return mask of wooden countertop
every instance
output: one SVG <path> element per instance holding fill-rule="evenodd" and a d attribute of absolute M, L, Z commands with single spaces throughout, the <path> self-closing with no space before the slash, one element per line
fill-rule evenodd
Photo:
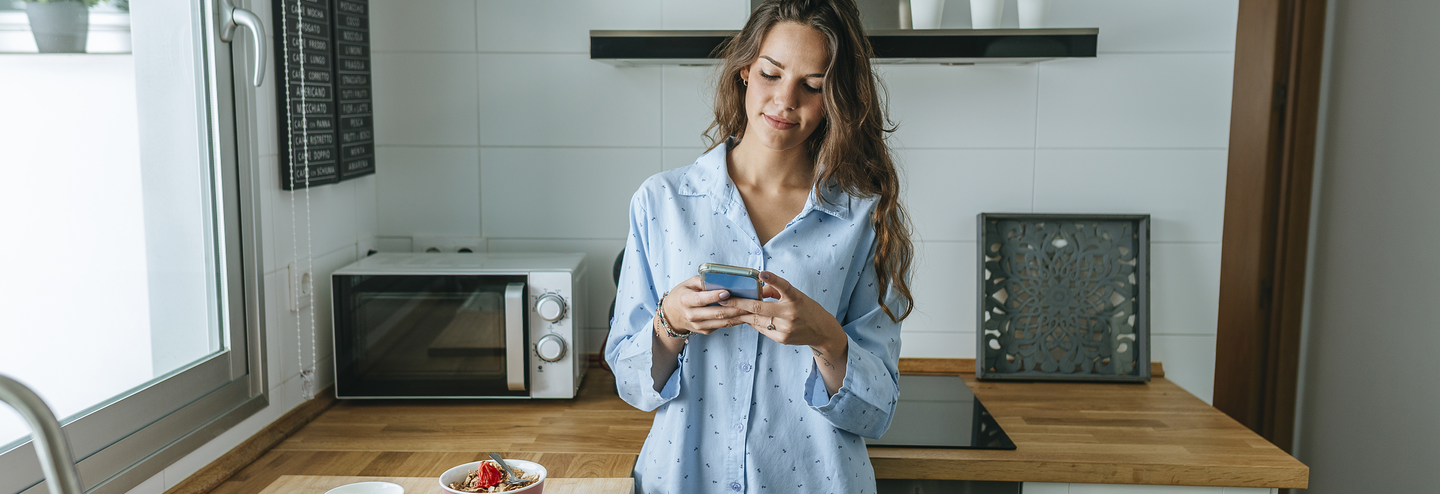
<path fill-rule="evenodd" d="M 402 486 L 407 494 L 444 494 L 435 477 L 369 477 L 347 476 L 299 476 L 287 475 L 280 477 L 265 489 L 261 494 L 322 494 L 331 489 L 344 485 L 361 482 L 389 482 Z M 543 488 L 547 494 L 631 494 L 633 490 L 633 479 L 629 478 L 550 478 L 545 480 Z"/>
<path fill-rule="evenodd" d="M 1143 384 L 976 382 L 970 359 L 901 359 L 902 374 L 960 374 L 1018 447 L 1013 451 L 871 447 L 870 451 L 877 478 L 930 479 L 1300 488 L 1308 486 L 1308 467 L 1161 376 Z M 592 366 L 578 397 L 572 400 L 470 400 L 460 401 L 342 400 L 227 481 L 215 493 L 258 492 L 284 475 L 376 476 L 433 478 L 452 466 L 485 458 L 489 451 L 545 464 L 554 478 L 628 478 L 654 417 L 627 405 L 616 394 L 613 374 Z"/>
<path fill-rule="evenodd" d="M 1150 383 L 1105 384 L 1091 383 L 977 382 L 972 359 L 902 359 L 902 374 L 959 374 L 1018 447 L 1013 451 L 874 447 L 869 450 L 878 478 L 962 479 L 975 480 L 1289 488 L 1308 487 L 1308 467 L 1235 421 L 1163 377 L 1153 377 Z"/>

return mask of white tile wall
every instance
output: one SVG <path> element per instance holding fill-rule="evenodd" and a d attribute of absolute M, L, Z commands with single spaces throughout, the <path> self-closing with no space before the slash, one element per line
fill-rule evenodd
<path fill-rule="evenodd" d="M 479 149 L 474 147 L 396 147 L 378 146 L 376 184 L 378 212 L 378 231 L 380 235 L 410 236 L 420 234 L 466 236 L 480 236 L 480 178 Z"/>
<path fill-rule="evenodd" d="M 704 147 L 708 144 L 702 134 L 714 119 L 713 106 L 714 89 L 716 80 L 716 67 L 698 67 L 664 66 L 662 70 L 662 144 L 667 147 Z"/>
<path fill-rule="evenodd" d="M 1030 212 L 1032 207 L 1033 170 L 1035 151 L 1031 149 L 1003 150 L 970 150 L 900 149 L 895 152 L 905 183 L 905 204 L 912 219 L 915 240 L 928 242 L 941 241 L 976 241 L 976 215 L 982 212 Z"/>
<path fill-rule="evenodd" d="M 661 139 L 661 67 L 618 67 L 590 60 L 586 54 L 482 54 L 477 57 L 482 68 L 478 84 L 481 142 L 487 146 L 659 146 Z"/>
<path fill-rule="evenodd" d="M 654 30 L 662 28 L 662 0 L 597 1 L 590 0 L 477 0 L 478 51 L 494 53 L 566 53 L 589 54 L 589 30 Z"/>
<path fill-rule="evenodd" d="M 902 331 L 902 358 L 975 358 L 976 336 L 973 332 L 944 333 L 932 332 L 920 332 Z"/>
<path fill-rule="evenodd" d="M 902 331 L 906 333 L 971 333 L 975 332 L 978 283 L 976 279 L 976 242 L 944 242 L 928 241 L 916 243 L 917 256 L 912 269 L 912 292 L 915 297 L 915 311 L 902 323 Z M 902 346 L 902 354 L 907 357 L 909 349 L 947 352 L 964 350 L 973 352 L 973 342 L 961 349 L 942 347 L 938 350 L 921 348 L 908 345 Z"/>
<path fill-rule="evenodd" d="M 701 146 L 690 148 L 664 148 L 662 151 L 662 164 L 661 169 L 666 170 L 691 165 L 705 152 L 707 146 Z"/>
<path fill-rule="evenodd" d="M 1216 335 L 1221 247 L 1219 243 L 1156 243 L 1151 245 L 1151 298 L 1152 302 L 1151 333 L 1158 334 Z"/>
<path fill-rule="evenodd" d="M 474 53 L 476 49 L 476 4 L 471 2 L 461 2 L 450 0 L 406 0 L 402 1 L 381 1 L 371 2 L 371 41 L 372 53 L 402 52 L 449 52 Z"/>
<path fill-rule="evenodd" d="M 356 200 L 354 182 L 346 182 L 290 191 L 274 191 L 272 198 L 272 226 L 268 236 L 274 239 L 272 267 L 282 271 L 290 261 L 308 256 L 317 256 L 345 246 L 353 246 L 358 235 L 355 204 Z"/>
<path fill-rule="evenodd" d="M 1100 54 L 1147 52 L 1233 52 L 1236 33 L 1236 21 L 1238 14 L 1238 0 L 1209 0 L 1201 2 L 1185 0 L 1071 0 L 1051 2 L 1048 27 L 1098 27 L 1100 31 L 1097 49 Z"/>
<path fill-rule="evenodd" d="M 364 176 L 347 181 L 353 184 L 356 197 L 355 206 L 356 239 L 361 240 L 372 239 L 378 235 L 378 178 L 374 175 Z"/>
<path fill-rule="evenodd" d="M 1213 335 L 1183 335 L 1153 334 L 1152 339 L 1152 351 L 1151 360 L 1163 362 L 1167 379 L 1175 383 L 1207 403 L 1212 403 L 1216 340 Z"/>
<path fill-rule="evenodd" d="M 1039 212 L 1110 213 L 1146 213 L 1151 215 L 1152 242 L 1219 242 L 1223 228 L 1224 189 L 1227 151 L 1223 150 L 1052 150 L 1040 149 L 1036 153 L 1034 211 Z"/>
<path fill-rule="evenodd" d="M 476 55 L 441 53 L 372 53 L 376 145 L 433 145 L 474 146 L 479 144 L 478 95 L 476 91 L 478 74 Z"/>
<path fill-rule="evenodd" d="M 739 30 L 743 27 L 750 13 L 750 0 L 662 0 L 662 28 L 669 30 Z"/>
<path fill-rule="evenodd" d="M 1233 55 L 1228 53 L 1212 54 L 1110 54 L 1091 59 L 1058 60 L 1039 64 L 1038 146 L 1042 148 L 1064 147 L 1069 148 L 1225 148 L 1228 144 Z"/>
<path fill-rule="evenodd" d="M 1033 148 L 1035 142 L 1037 65 L 1001 66 L 876 65 L 887 88 L 890 117 L 898 127 L 893 136 L 895 146 L 915 148 Z"/>
<path fill-rule="evenodd" d="M 661 155 L 659 148 L 488 148 L 481 149 L 480 211 L 483 215 L 484 236 L 490 238 L 625 238 L 628 231 L 628 209 L 630 199 L 645 179 L 658 172 Z"/>

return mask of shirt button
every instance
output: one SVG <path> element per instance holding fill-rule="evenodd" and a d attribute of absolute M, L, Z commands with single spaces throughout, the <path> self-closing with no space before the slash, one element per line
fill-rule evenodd
<path fill-rule="evenodd" d="M 736 431 L 739 432 L 743 431 L 744 427 L 745 426 L 741 423 L 737 423 L 735 426 Z"/>
<path fill-rule="evenodd" d="M 743 364 L 741 367 L 742 372 L 749 372 L 753 369 L 751 365 L 747 363 L 748 364 Z"/>
<path fill-rule="evenodd" d="M 739 492 L 741 489 L 741 484 L 737 482 L 732 482 L 730 485 L 731 490 L 734 491 Z"/>

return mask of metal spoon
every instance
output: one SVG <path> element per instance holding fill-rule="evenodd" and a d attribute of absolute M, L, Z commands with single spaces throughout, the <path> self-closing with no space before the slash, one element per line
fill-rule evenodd
<path fill-rule="evenodd" d="M 488 455 L 499 464 L 502 469 L 504 469 L 508 476 L 506 482 L 512 485 L 524 483 L 525 480 L 516 475 L 501 457 L 498 453 L 492 452 Z"/>

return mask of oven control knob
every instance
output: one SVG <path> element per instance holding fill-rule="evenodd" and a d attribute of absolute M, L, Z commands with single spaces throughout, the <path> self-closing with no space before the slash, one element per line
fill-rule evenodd
<path fill-rule="evenodd" d="M 554 333 L 542 336 L 536 344 L 536 350 L 540 359 L 549 362 L 555 362 L 560 360 L 565 356 L 567 348 L 564 339 Z"/>
<path fill-rule="evenodd" d="M 548 293 L 539 297 L 536 303 L 536 311 L 541 318 L 550 322 L 555 322 L 561 320 L 565 315 L 567 308 L 563 298 L 556 294 Z"/>

